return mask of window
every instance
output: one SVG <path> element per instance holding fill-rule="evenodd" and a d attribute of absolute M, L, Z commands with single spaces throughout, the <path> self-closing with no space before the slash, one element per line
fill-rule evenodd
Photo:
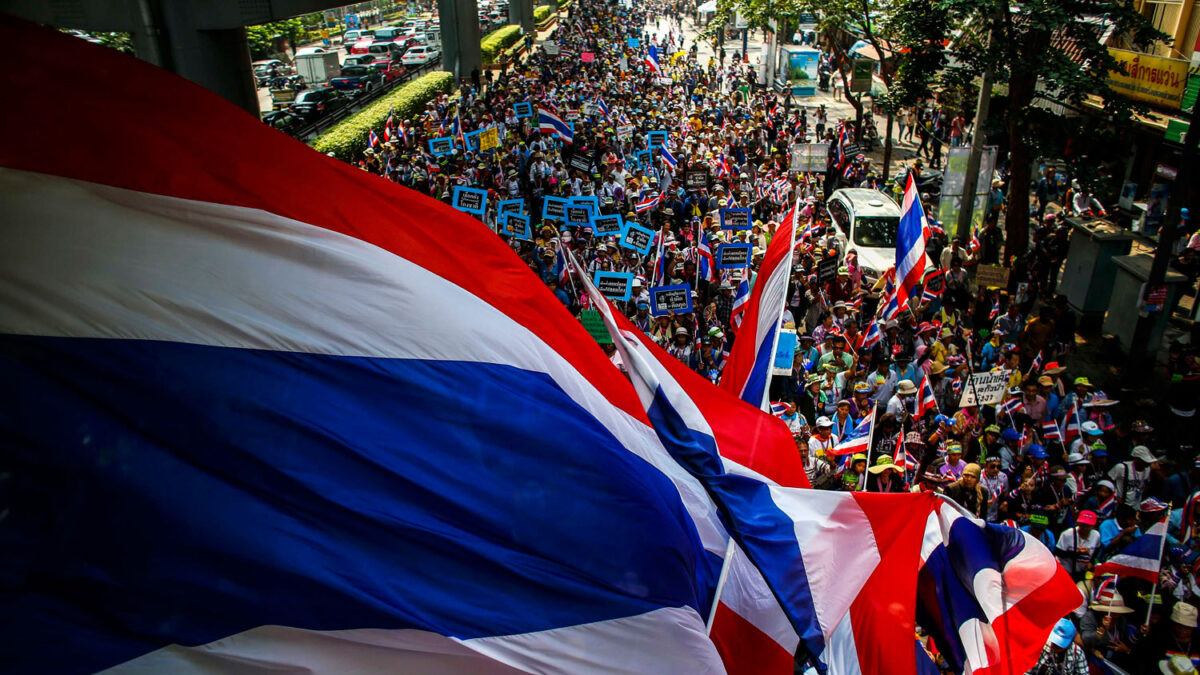
<path fill-rule="evenodd" d="M 899 218 L 886 216 L 858 217 L 855 222 L 854 243 L 860 246 L 871 248 L 895 248 Z"/>
<path fill-rule="evenodd" d="M 849 215 L 847 209 L 841 201 L 835 199 L 828 202 L 828 209 L 832 219 L 837 226 L 841 229 L 844 234 L 849 235 Z"/>

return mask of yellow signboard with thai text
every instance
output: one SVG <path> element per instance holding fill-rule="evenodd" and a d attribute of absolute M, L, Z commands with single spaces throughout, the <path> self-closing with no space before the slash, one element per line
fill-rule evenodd
<path fill-rule="evenodd" d="M 1123 50 L 1110 48 L 1109 53 L 1125 68 L 1125 73 L 1110 72 L 1110 86 L 1117 92 L 1131 98 L 1178 110 L 1186 86 L 1188 73 L 1188 62 L 1180 59 L 1172 59 Z"/>

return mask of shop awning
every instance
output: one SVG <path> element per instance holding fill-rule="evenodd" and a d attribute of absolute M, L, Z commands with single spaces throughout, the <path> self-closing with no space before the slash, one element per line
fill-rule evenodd
<path fill-rule="evenodd" d="M 715 13 L 717 10 L 717 4 L 716 0 L 710 0 L 702 4 L 696 9 L 700 13 Z"/>

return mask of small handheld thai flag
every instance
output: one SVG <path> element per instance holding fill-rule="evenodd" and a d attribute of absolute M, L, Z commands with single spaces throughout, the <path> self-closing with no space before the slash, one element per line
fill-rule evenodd
<path fill-rule="evenodd" d="M 654 194 L 640 201 L 635 204 L 635 212 L 640 213 L 653 209 L 657 207 L 661 199 L 661 193 L 654 193 Z"/>
<path fill-rule="evenodd" d="M 380 140 L 374 130 L 369 131 L 368 139 L 369 147 L 374 148 L 380 144 Z"/>
<path fill-rule="evenodd" d="M 770 405 L 770 412 L 774 415 L 780 417 L 786 414 L 788 404 L 778 401 L 773 401 Z"/>
<path fill-rule="evenodd" d="M 740 328 L 747 306 L 751 293 L 751 289 L 748 280 L 743 278 L 736 289 L 730 319 L 733 330 L 736 331 Z"/>
<path fill-rule="evenodd" d="M 862 452 L 867 452 L 870 444 L 874 414 L 873 407 L 859 422 L 851 432 L 846 434 L 845 438 L 839 440 L 838 444 L 826 454 L 838 456 Z"/>
<path fill-rule="evenodd" d="M 922 377 L 920 388 L 920 401 L 918 405 L 918 416 L 923 416 L 927 410 L 937 410 L 937 402 L 927 374 Z"/>
<path fill-rule="evenodd" d="M 597 106 L 600 110 L 604 117 L 607 119 L 610 117 L 610 109 L 604 101 L 602 97 L 597 97 Z"/>
<path fill-rule="evenodd" d="M 735 208 L 738 206 L 731 192 L 727 197 L 725 203 L 725 207 L 730 209 Z"/>
<path fill-rule="evenodd" d="M 538 110 L 539 124 L 539 131 L 549 134 L 558 136 L 568 143 L 573 143 L 573 132 L 570 125 L 555 113 L 545 108 L 539 106 Z"/>
<path fill-rule="evenodd" d="M 1031 364 L 1030 372 L 1040 372 L 1042 368 L 1043 362 L 1043 355 L 1041 351 L 1034 357 L 1034 358 Z"/>
<path fill-rule="evenodd" d="M 700 236 L 697 247 L 697 251 L 698 263 L 697 267 L 699 277 L 710 283 L 714 280 L 715 261 L 714 260 L 710 243 L 707 233 L 702 230 Z"/>
<path fill-rule="evenodd" d="M 989 314 L 989 321 L 994 321 L 1001 313 L 1001 309 L 1000 304 L 998 299 L 993 306 Z"/>
<path fill-rule="evenodd" d="M 401 139 L 405 146 L 409 145 L 408 144 L 408 139 L 405 127 L 403 121 L 400 121 L 397 126 L 398 131 Z"/>
<path fill-rule="evenodd" d="M 1046 420 L 1042 423 L 1042 436 L 1044 442 L 1056 441 L 1061 442 L 1063 438 L 1058 425 L 1056 421 L 1052 419 Z"/>
<path fill-rule="evenodd" d="M 1157 582 L 1159 575 L 1162 551 L 1167 533 L 1167 519 L 1163 519 L 1153 525 L 1143 534 L 1106 562 L 1094 568 L 1097 575 L 1108 573 L 1130 576 L 1150 582 Z"/>
<path fill-rule="evenodd" d="M 871 349 L 882 340 L 882 333 L 876 320 L 872 319 L 863 336 L 863 341 L 861 347 L 863 351 Z"/>
<path fill-rule="evenodd" d="M 678 160 L 673 156 L 665 145 L 659 145 L 660 155 L 664 162 L 674 170 L 678 165 Z"/>
<path fill-rule="evenodd" d="M 1019 397 L 1013 397 L 1003 402 L 1002 407 L 1006 414 L 1011 418 L 1017 413 L 1023 411 L 1023 400 Z"/>
<path fill-rule="evenodd" d="M 650 70 L 655 73 L 661 73 L 662 69 L 659 60 L 657 49 L 655 45 L 651 44 L 649 47 L 647 56 L 645 58 L 645 63 Z"/>
<path fill-rule="evenodd" d="M 1060 427 L 1063 433 L 1063 444 L 1069 443 L 1081 434 L 1079 418 L 1079 404 L 1077 398 L 1072 403 L 1071 407 L 1068 409 Z"/>
<path fill-rule="evenodd" d="M 385 124 L 384 133 L 384 140 L 390 142 L 393 137 L 394 120 L 393 116 L 391 112 L 389 112 L 389 115 Z"/>

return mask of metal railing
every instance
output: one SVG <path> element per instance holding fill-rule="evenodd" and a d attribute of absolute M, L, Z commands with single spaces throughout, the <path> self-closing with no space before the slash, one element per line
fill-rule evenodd
<path fill-rule="evenodd" d="M 323 132 L 365 107 L 374 101 L 415 78 L 440 66 L 441 56 L 419 66 L 406 67 L 405 75 L 387 82 L 371 91 L 355 97 L 352 102 L 338 110 L 311 123 L 295 131 L 292 135 L 299 140 L 307 143 Z"/>

